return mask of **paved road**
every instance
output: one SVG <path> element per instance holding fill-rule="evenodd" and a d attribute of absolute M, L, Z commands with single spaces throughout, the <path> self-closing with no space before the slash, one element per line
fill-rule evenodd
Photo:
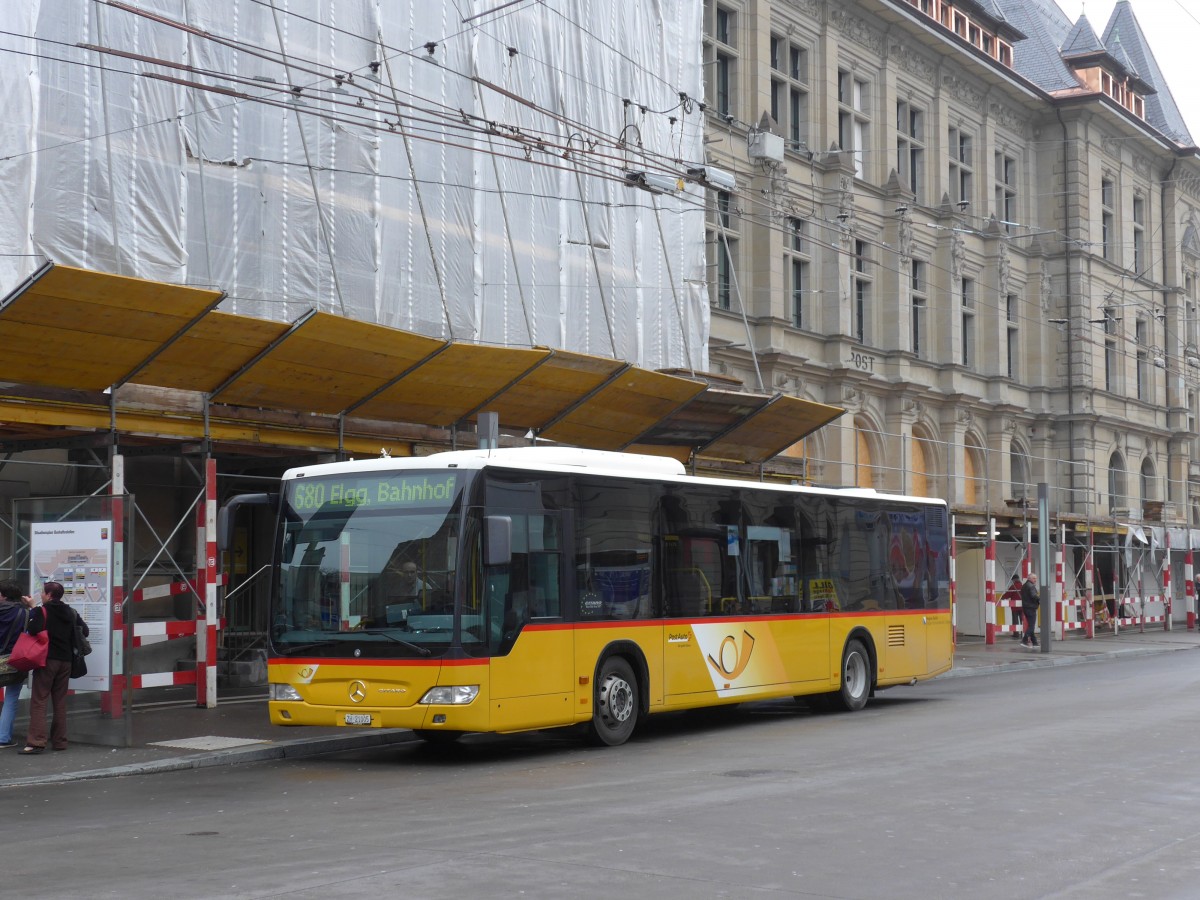
<path fill-rule="evenodd" d="M 19 884 L 24 897 L 345 897 L 720 898 L 1076 898 L 1200 896 L 1200 785 L 1195 726 L 1200 710 L 1200 656 L 1176 653 L 1091 665 L 939 681 L 886 693 L 855 715 L 813 715 L 791 703 L 761 704 L 724 712 L 662 717 L 623 748 L 591 749 L 560 733 L 473 738 L 450 750 L 406 744 L 312 758 L 4 790 L 6 885 Z"/>

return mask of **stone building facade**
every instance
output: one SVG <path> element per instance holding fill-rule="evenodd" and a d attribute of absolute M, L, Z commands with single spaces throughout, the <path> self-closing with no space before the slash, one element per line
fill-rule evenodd
<path fill-rule="evenodd" d="M 1128 2 L 1120 2 L 1100 34 L 1085 17 L 1071 23 L 1051 0 L 705 0 L 707 162 L 736 176 L 737 191 L 708 191 L 708 276 L 712 304 L 711 368 L 745 383 L 846 407 L 845 417 L 789 451 L 804 460 L 808 480 L 945 496 L 954 507 L 962 536 L 994 517 L 1009 528 L 1028 518 L 1039 481 L 1050 485 L 1055 515 L 1075 528 L 1105 521 L 1200 525 L 1200 467 L 1196 433 L 1200 379 L 1196 278 L 1200 255 L 1200 157 Z"/>

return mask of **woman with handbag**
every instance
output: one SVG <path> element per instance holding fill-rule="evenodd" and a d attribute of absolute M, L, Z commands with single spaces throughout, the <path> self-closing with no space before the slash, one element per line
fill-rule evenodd
<path fill-rule="evenodd" d="M 44 631 L 49 632 L 49 646 L 45 666 L 34 671 L 30 708 L 30 720 L 26 746 L 19 752 L 25 755 L 38 754 L 44 751 L 48 736 L 54 750 L 65 750 L 67 746 L 67 696 L 71 674 L 73 639 L 77 623 L 85 637 L 90 633 L 88 627 L 71 607 L 61 601 L 65 590 L 59 582 L 48 581 L 43 584 L 42 606 L 31 614 L 28 630 L 32 636 Z M 47 703 L 53 704 L 53 726 L 47 734 Z"/>
<path fill-rule="evenodd" d="M 0 684 L 5 692 L 0 709 L 0 749 L 17 746 L 13 738 L 13 728 L 21 692 L 28 674 L 7 665 L 7 656 L 11 653 L 19 635 L 25 631 L 30 609 L 34 603 L 32 597 L 23 594 L 19 585 L 11 581 L 2 581 L 0 585 Z"/>

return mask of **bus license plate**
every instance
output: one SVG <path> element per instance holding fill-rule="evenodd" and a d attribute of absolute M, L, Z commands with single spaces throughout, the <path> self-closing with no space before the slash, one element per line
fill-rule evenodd
<path fill-rule="evenodd" d="M 349 714 L 345 714 L 345 725 L 370 725 L 372 720 L 371 714 Z"/>

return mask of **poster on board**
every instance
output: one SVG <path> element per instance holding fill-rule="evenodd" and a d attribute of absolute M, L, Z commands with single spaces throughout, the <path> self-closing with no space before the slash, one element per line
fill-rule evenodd
<path fill-rule="evenodd" d="M 94 650 L 87 658 L 88 675 L 70 682 L 72 691 L 109 690 L 111 670 L 111 564 L 113 527 L 111 521 L 35 523 L 31 524 L 31 595 L 40 597 L 43 583 L 55 580 L 64 586 L 63 601 L 77 611 L 90 628 L 89 642 Z"/>

